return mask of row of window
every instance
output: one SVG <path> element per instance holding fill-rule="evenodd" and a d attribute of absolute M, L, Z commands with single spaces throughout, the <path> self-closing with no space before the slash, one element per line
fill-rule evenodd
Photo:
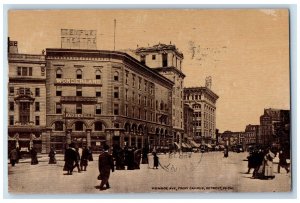
<path fill-rule="evenodd" d="M 82 79 L 83 77 L 83 71 L 81 69 L 77 69 L 75 73 L 76 73 L 76 79 Z M 56 70 L 56 78 L 61 78 L 63 77 L 63 73 L 62 68 L 61 70 L 60 68 Z M 95 72 L 95 78 L 96 80 L 100 80 L 101 78 L 101 72 L 98 68 Z M 115 71 L 113 76 L 113 80 L 115 81 L 119 81 L 119 72 Z"/>
<path fill-rule="evenodd" d="M 57 131 L 64 131 L 64 123 L 62 121 L 58 121 L 54 123 L 54 130 Z M 74 125 L 75 131 L 83 131 L 84 129 L 84 123 L 79 121 L 76 121 Z M 98 121 L 94 123 L 94 131 L 102 131 L 104 130 L 104 126 L 103 123 Z"/>
<path fill-rule="evenodd" d="M 15 123 L 14 124 L 15 120 L 14 122 L 14 117 L 15 116 L 11 115 L 9 117 L 9 125 L 14 125 Z M 40 125 L 40 116 L 35 116 L 35 125 L 38 126 Z M 20 122 L 23 124 L 27 124 L 29 121 L 29 116 L 28 119 L 24 119 L 20 118 Z M 28 122 L 22 122 L 26 120 Z"/>
<path fill-rule="evenodd" d="M 101 115 L 102 113 L 102 104 L 96 104 L 95 107 L 95 114 L 97 115 Z M 56 103 L 56 111 L 55 109 L 56 114 L 62 114 L 63 110 L 62 112 L 62 104 L 60 103 Z M 75 110 L 76 114 L 82 114 L 82 104 L 76 104 Z"/>
<path fill-rule="evenodd" d="M 152 83 L 151 83 L 146 80 L 144 80 L 144 90 L 146 93 L 149 89 L 149 91 L 152 96 L 153 92 L 153 88 L 154 88 Z M 132 74 L 132 87 L 135 87 L 136 83 L 136 76 L 133 72 Z M 142 90 L 142 78 L 140 77 L 138 77 L 138 89 L 141 90 Z M 128 85 L 129 83 L 128 84 L 129 78 L 129 71 L 126 71 L 125 76 L 125 84 Z"/>
<path fill-rule="evenodd" d="M 30 88 L 19 88 L 18 90 L 18 94 L 21 95 L 31 95 L 31 93 Z M 12 96 L 15 94 L 15 88 L 12 86 L 10 86 L 9 89 L 9 95 Z M 40 88 L 35 88 L 35 95 L 33 96 L 37 97 L 40 97 Z"/>
<path fill-rule="evenodd" d="M 22 103 L 21 101 L 20 106 L 20 112 L 25 111 L 30 111 L 30 106 L 28 105 L 21 105 Z M 9 111 L 14 111 L 15 109 L 14 102 L 9 102 Z M 35 111 L 38 112 L 40 111 L 40 102 L 35 102 Z"/>
<path fill-rule="evenodd" d="M 17 75 L 20 76 L 32 76 L 33 72 L 33 68 L 31 67 L 17 67 Z M 41 76 L 45 76 L 45 67 L 41 67 Z"/>

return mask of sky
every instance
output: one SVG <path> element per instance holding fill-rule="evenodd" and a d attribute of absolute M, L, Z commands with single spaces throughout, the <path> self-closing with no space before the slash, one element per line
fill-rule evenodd
<path fill-rule="evenodd" d="M 8 35 L 11 40 L 18 41 L 19 52 L 31 54 L 40 54 L 45 48 L 60 48 L 60 28 L 97 30 L 97 49 L 106 50 L 113 50 L 114 44 L 114 19 L 116 19 L 116 50 L 129 49 L 154 45 L 159 43 L 174 44 L 184 55 L 182 70 L 186 76 L 184 83 L 185 87 L 205 86 L 205 77 L 212 76 L 212 90 L 218 95 L 216 115 L 216 127 L 222 132 L 226 130 L 237 131 L 244 131 L 247 124 L 259 124 L 259 117 L 263 114 L 264 108 L 290 109 L 289 52 L 289 15 L 288 10 L 260 9 L 236 10 L 185 10 L 64 10 L 46 10 L 34 11 L 26 10 L 10 11 L 8 17 Z"/>

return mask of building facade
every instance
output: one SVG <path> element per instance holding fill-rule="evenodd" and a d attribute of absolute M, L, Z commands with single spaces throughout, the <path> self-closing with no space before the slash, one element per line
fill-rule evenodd
<path fill-rule="evenodd" d="M 259 134 L 259 125 L 254 125 L 248 124 L 250 125 L 247 125 L 245 129 L 244 142 L 244 146 L 247 146 L 254 145 L 258 144 Z"/>
<path fill-rule="evenodd" d="M 194 111 L 194 139 L 197 143 L 206 144 L 216 144 L 216 102 L 219 97 L 208 87 L 191 87 L 187 88 L 184 88 L 184 103 L 190 106 Z"/>
<path fill-rule="evenodd" d="M 184 112 L 183 97 L 183 88 L 185 75 L 183 74 L 182 69 L 183 53 L 179 52 L 175 45 L 169 44 L 171 45 L 161 44 L 160 43 L 151 47 L 143 47 L 137 48 L 134 52 L 138 60 L 143 64 L 144 64 L 170 80 L 174 83 L 172 90 L 172 102 L 171 107 L 172 115 L 172 119 L 171 119 L 174 142 L 181 143 L 184 133 L 184 120 L 183 116 Z"/>
<path fill-rule="evenodd" d="M 26 54 L 18 53 L 17 42 L 15 41 L 9 41 L 8 54 L 9 75 L 8 94 L 8 149 L 10 150 L 15 147 L 19 147 L 21 150 L 25 150 L 35 146 L 40 153 L 42 146 L 41 136 L 46 125 L 46 78 L 45 57 L 43 54 L 39 55 Z"/>
<path fill-rule="evenodd" d="M 286 128 L 286 125 L 289 131 L 290 116 L 290 112 L 289 110 L 285 110 L 269 108 L 270 109 L 264 109 L 264 113 L 260 118 L 260 128 L 259 143 L 263 145 L 267 145 L 278 144 L 280 143 L 280 136 L 278 132 L 282 129 Z M 286 140 L 289 140 L 289 138 L 286 138 Z M 280 123 L 284 125 L 281 126 Z M 289 137 L 289 133 L 288 132 L 288 137 Z"/>
<path fill-rule="evenodd" d="M 47 73 L 47 80 L 46 84 L 47 92 L 47 127 L 43 136 L 44 144 L 43 151 L 47 153 L 52 145 L 58 150 L 63 149 L 66 144 L 76 141 L 78 145 L 86 145 L 96 150 L 100 143 L 104 141 L 111 145 L 119 145 L 122 147 L 125 145 L 134 146 L 138 148 L 149 147 L 169 146 L 172 142 L 172 109 L 169 107 L 172 106 L 172 90 L 174 83 L 138 61 L 132 57 L 122 52 L 90 50 L 62 49 L 46 49 Z"/>

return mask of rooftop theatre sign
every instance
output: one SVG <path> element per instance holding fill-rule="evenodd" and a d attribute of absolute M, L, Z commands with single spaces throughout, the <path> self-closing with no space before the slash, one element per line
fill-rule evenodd
<path fill-rule="evenodd" d="M 96 45 L 97 43 L 97 31 L 95 30 L 86 30 L 66 29 L 61 29 L 61 48 L 70 49 L 97 49 Z"/>
<path fill-rule="evenodd" d="M 101 80 L 87 79 L 74 79 L 62 78 L 64 79 L 57 78 L 56 81 L 56 85 L 94 85 L 101 86 Z"/>

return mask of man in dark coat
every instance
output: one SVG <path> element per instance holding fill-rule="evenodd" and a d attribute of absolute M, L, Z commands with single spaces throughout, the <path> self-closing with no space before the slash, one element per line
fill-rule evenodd
<path fill-rule="evenodd" d="M 127 170 L 134 170 L 134 149 L 131 147 L 129 147 L 128 150 L 127 154 L 128 152 L 127 160 L 128 164 L 127 166 Z"/>
<path fill-rule="evenodd" d="M 69 144 L 71 145 L 66 149 L 65 154 L 65 163 L 64 170 L 66 170 L 68 175 L 72 175 L 73 170 L 74 166 L 74 163 L 77 159 L 77 154 L 76 152 L 73 144 Z"/>
<path fill-rule="evenodd" d="M 35 165 L 38 164 L 37 153 L 36 149 L 33 147 L 33 149 L 32 147 L 30 151 L 31 159 L 31 165 Z"/>
<path fill-rule="evenodd" d="M 16 161 L 18 157 L 17 151 L 18 150 L 14 149 L 12 150 L 11 151 L 9 155 L 10 161 L 10 162 L 12 166 L 15 166 Z"/>
<path fill-rule="evenodd" d="M 98 170 L 99 168 L 100 176 L 99 174 L 101 181 L 100 186 L 100 190 L 102 190 L 109 189 L 110 187 L 109 182 L 108 182 L 110 174 L 110 171 L 111 169 L 113 173 L 114 171 L 114 163 L 112 155 L 108 153 L 109 147 L 108 145 L 104 145 L 103 150 L 105 151 L 99 155 Z M 106 188 L 104 188 L 104 185 L 106 185 Z"/>
<path fill-rule="evenodd" d="M 81 160 L 80 164 L 81 168 L 82 171 L 86 171 L 87 165 L 88 167 L 88 162 L 90 154 L 88 149 L 84 146 L 82 152 Z"/>
<path fill-rule="evenodd" d="M 49 164 L 56 164 L 56 158 L 55 157 L 56 153 L 53 147 L 51 147 L 48 157 L 49 157 Z"/>

